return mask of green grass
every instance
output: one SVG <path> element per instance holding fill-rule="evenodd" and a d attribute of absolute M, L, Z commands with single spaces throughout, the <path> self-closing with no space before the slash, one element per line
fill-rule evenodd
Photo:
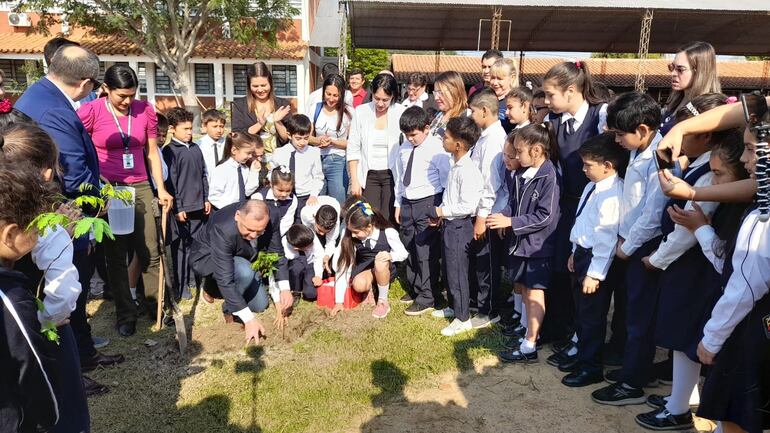
<path fill-rule="evenodd" d="M 95 334 L 109 336 L 114 342 L 104 350 L 108 353 L 123 352 L 129 359 L 121 366 L 95 372 L 93 377 L 113 387 L 110 394 L 90 400 L 94 432 L 123 432 L 331 432 L 354 428 L 386 402 L 402 399 L 405 387 L 425 385 L 441 373 L 469 369 L 480 359 L 492 356 L 502 337 L 488 329 L 454 338 L 441 337 L 439 331 L 447 322 L 429 316 L 407 317 L 396 300 L 404 293 L 395 283 L 391 294 L 392 311 L 386 320 L 374 320 L 365 305 L 328 319 L 313 304 L 303 303 L 291 320 L 287 335 L 273 335 L 262 345 L 243 349 L 241 332 L 236 325 L 222 325 L 217 305 L 198 304 L 188 357 L 178 356 L 170 331 L 152 333 L 147 322 L 132 339 L 121 339 L 114 334 L 107 317 L 111 317 L 112 304 L 102 303 L 94 320 Z M 143 343 L 148 338 L 158 341 L 157 345 L 147 348 Z M 272 309 L 262 317 L 263 323 L 271 322 Z M 187 314 L 192 306 L 191 302 L 183 305 Z"/>

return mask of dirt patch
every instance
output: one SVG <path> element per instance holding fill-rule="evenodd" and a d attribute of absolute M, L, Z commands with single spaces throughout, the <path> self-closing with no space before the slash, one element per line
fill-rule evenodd
<path fill-rule="evenodd" d="M 652 410 L 645 405 L 620 407 L 598 405 L 591 400 L 590 393 L 606 384 L 576 389 L 567 388 L 560 383 L 563 373 L 545 364 L 544 357 L 539 364 L 525 365 L 504 365 L 491 358 L 477 366 L 476 370 L 458 374 L 443 374 L 430 382 L 411 385 L 398 397 L 379 402 L 374 398 L 375 413 L 356 427 L 341 431 L 347 432 L 382 433 L 436 432 L 451 433 L 494 433 L 506 431 L 529 432 L 578 432 L 582 433 L 631 432 L 646 432 L 634 420 L 635 415 Z M 696 429 L 690 431 L 705 432 L 713 431 L 714 425 L 704 419 L 696 419 Z M 670 393 L 668 386 L 648 389 L 649 393 Z M 540 354 L 551 354 L 548 350 Z"/>

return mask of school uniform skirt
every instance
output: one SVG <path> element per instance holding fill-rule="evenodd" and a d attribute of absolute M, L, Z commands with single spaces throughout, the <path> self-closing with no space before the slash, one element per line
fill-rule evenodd
<path fill-rule="evenodd" d="M 715 363 L 707 375 L 701 395 L 701 401 L 696 415 L 707 419 L 733 422 L 750 433 L 760 432 L 770 427 L 770 373 L 770 331 L 767 320 L 770 313 L 770 295 L 766 295 L 756 303 L 751 312 L 740 322 L 715 358 Z"/>
<path fill-rule="evenodd" d="M 660 274 L 659 280 L 660 294 L 658 300 L 658 309 L 655 336 L 656 346 L 683 352 L 692 360 L 698 362 L 697 353 L 697 346 L 703 336 L 703 329 L 711 314 L 712 309 L 721 295 L 721 287 L 720 276 L 702 253 L 698 246 L 687 251 Z"/>
<path fill-rule="evenodd" d="M 360 273 L 374 268 L 375 259 L 376 255 L 379 251 L 367 249 L 362 249 L 356 252 L 356 262 L 352 268 L 351 279 L 355 278 Z M 391 283 L 397 278 L 397 272 L 395 263 L 391 261 L 390 264 L 390 281 Z"/>
<path fill-rule="evenodd" d="M 527 288 L 544 290 L 548 288 L 551 284 L 552 265 L 553 257 L 532 257 L 528 258 L 515 256 L 510 256 L 508 260 L 508 265 L 507 267 L 514 282 L 521 284 Z"/>

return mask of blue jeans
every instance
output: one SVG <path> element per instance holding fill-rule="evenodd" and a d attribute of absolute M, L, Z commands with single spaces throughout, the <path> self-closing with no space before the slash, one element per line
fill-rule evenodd
<path fill-rule="evenodd" d="M 321 156 L 322 168 L 325 180 L 321 195 L 327 195 L 333 197 L 341 204 L 345 201 L 347 189 L 347 181 L 346 158 L 343 156 L 332 154 Z"/>
<path fill-rule="evenodd" d="M 252 269 L 251 264 L 247 259 L 240 257 L 234 257 L 234 269 L 235 287 L 237 292 L 242 295 L 250 310 L 255 313 L 261 312 L 267 309 L 269 302 L 268 295 L 266 289 L 262 284 L 260 273 Z"/>

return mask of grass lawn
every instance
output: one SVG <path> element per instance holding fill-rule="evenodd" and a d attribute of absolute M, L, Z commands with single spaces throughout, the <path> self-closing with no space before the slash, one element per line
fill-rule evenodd
<path fill-rule="evenodd" d="M 444 338 L 438 333 L 447 322 L 427 315 L 415 318 L 403 315 L 404 306 L 395 301 L 404 293 L 396 282 L 391 291 L 392 311 L 386 320 L 375 320 L 370 315 L 371 307 L 362 306 L 330 318 L 313 304 L 304 302 L 290 320 L 289 329 L 282 334 L 272 328 L 272 308 L 261 317 L 268 330 L 268 339 L 259 346 L 244 347 L 243 333 L 238 325 L 224 325 L 218 304 L 188 301 L 182 306 L 192 324 L 192 339 L 186 357 L 179 356 L 171 330 L 154 333 L 149 320 L 140 320 L 136 336 L 127 339 L 119 337 L 113 329 L 114 306 L 110 302 L 94 301 L 89 306 L 95 335 L 108 337 L 113 341 L 103 352 L 125 354 L 128 360 L 120 366 L 96 371 L 91 377 L 110 386 L 111 393 L 89 400 L 94 433 L 139 432 L 329 432 L 354 430 L 386 403 L 402 400 L 405 386 L 428 385 L 443 373 L 467 370 L 477 363 L 493 357 L 503 338 L 490 329 L 471 332 L 457 338 Z"/>

